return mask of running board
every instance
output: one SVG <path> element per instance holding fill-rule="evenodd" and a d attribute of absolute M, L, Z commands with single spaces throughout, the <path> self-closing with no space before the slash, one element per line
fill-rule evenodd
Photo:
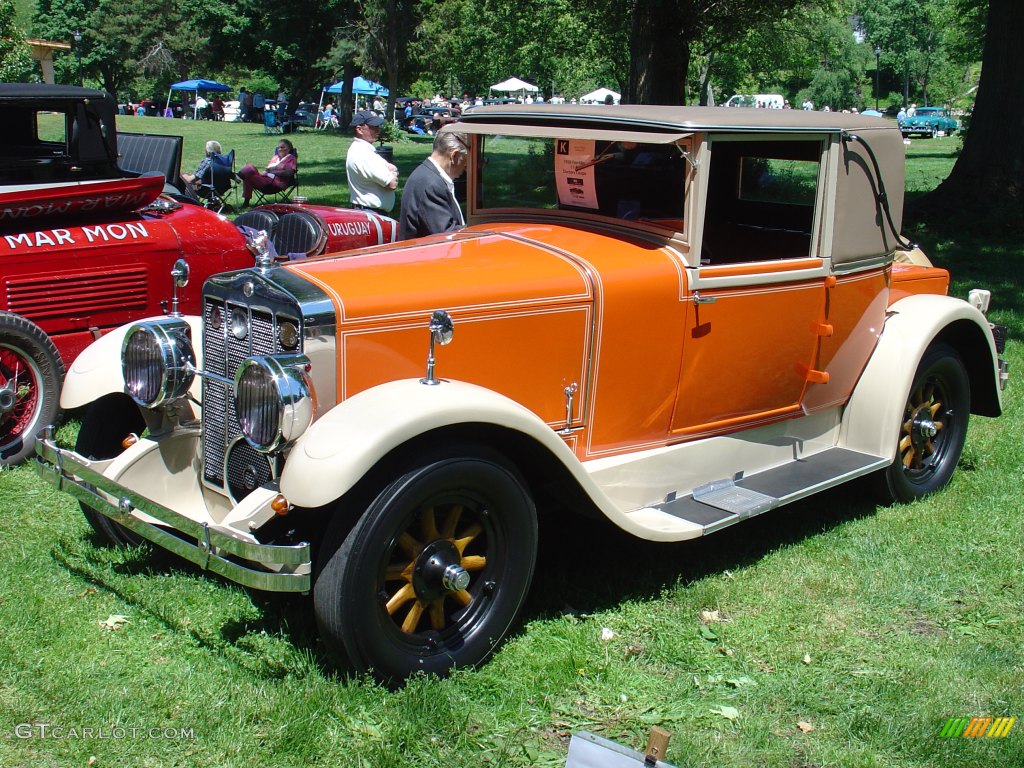
<path fill-rule="evenodd" d="M 833 448 L 805 458 L 797 459 L 769 470 L 745 477 L 715 481 L 694 489 L 692 494 L 648 506 L 653 509 L 700 527 L 707 534 L 775 508 L 801 499 L 866 474 L 886 467 L 891 460 L 840 448 Z"/>

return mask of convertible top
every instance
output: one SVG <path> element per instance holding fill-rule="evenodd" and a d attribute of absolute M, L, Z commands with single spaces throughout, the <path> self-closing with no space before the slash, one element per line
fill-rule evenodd
<path fill-rule="evenodd" d="M 620 130 L 631 130 L 675 132 L 750 132 L 769 131 L 773 133 L 790 132 L 838 133 L 843 131 L 893 128 L 893 123 L 885 119 L 845 113 L 773 109 L 639 105 L 526 105 L 514 104 L 473 107 L 463 113 L 462 123 L 473 124 L 512 122 L 519 125 L 576 124 L 584 123 L 614 125 Z"/>

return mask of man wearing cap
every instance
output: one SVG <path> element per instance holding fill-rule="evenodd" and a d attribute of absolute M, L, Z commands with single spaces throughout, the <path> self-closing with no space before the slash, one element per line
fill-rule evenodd
<path fill-rule="evenodd" d="M 398 168 L 376 153 L 372 143 L 378 139 L 384 118 L 369 110 L 360 110 L 354 116 L 351 123 L 355 136 L 346 156 L 346 170 L 352 207 L 359 209 L 368 210 L 387 216 L 395 204 L 395 190 L 398 184 Z"/>
<path fill-rule="evenodd" d="M 463 174 L 466 169 L 469 151 L 469 144 L 466 134 L 455 132 L 442 132 L 435 135 L 432 153 L 410 175 L 403 192 L 399 230 L 399 239 L 408 239 L 453 231 L 465 225 L 464 217 L 455 196 L 454 180 Z"/>

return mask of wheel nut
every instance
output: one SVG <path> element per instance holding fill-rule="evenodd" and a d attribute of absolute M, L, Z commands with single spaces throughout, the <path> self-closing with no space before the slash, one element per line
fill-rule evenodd
<path fill-rule="evenodd" d="M 468 587 L 471 579 L 469 572 L 460 566 L 452 564 L 446 567 L 442 576 L 442 584 L 445 589 L 449 591 L 462 591 Z"/>

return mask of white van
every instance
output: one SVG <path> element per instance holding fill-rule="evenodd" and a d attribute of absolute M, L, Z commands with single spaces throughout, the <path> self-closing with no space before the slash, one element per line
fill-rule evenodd
<path fill-rule="evenodd" d="M 731 97 L 726 101 L 725 106 L 730 107 L 757 107 L 778 109 L 782 109 L 784 105 L 784 99 L 782 95 L 778 94 L 756 94 L 752 95 L 744 94 L 738 94 Z"/>

